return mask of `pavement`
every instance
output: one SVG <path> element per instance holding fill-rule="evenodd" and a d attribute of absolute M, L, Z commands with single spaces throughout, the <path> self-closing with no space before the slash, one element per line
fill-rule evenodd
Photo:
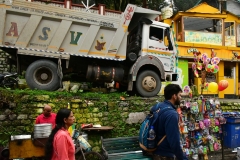
<path fill-rule="evenodd" d="M 233 149 L 224 148 L 223 156 L 222 154 L 222 150 L 213 152 L 214 153 L 209 153 L 208 156 L 208 160 L 237 160 L 237 152 L 232 152 Z"/>

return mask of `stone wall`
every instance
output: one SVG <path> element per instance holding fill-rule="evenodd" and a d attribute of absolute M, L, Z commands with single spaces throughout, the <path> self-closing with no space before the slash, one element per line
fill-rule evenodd
<path fill-rule="evenodd" d="M 105 138 L 115 137 L 132 136 L 138 135 L 140 124 L 150 109 L 150 107 L 158 101 L 162 101 L 162 98 L 152 98 L 146 99 L 138 97 L 133 97 L 123 98 L 120 93 L 114 95 L 114 93 L 109 94 L 97 93 L 92 93 L 84 96 L 84 93 L 80 93 L 72 95 L 69 93 L 38 91 L 39 93 L 29 90 L 28 92 L 22 91 L 16 91 L 0 89 L 0 148 L 2 144 L 6 145 L 10 135 L 29 134 L 33 132 L 34 123 L 35 119 L 42 111 L 44 104 L 48 104 L 52 106 L 53 112 L 57 112 L 61 108 L 66 108 L 69 104 L 75 116 L 77 125 L 79 126 L 84 123 L 100 124 L 104 126 L 113 126 L 114 130 L 104 131 L 85 131 L 88 135 L 88 139 L 94 151 L 101 152 L 101 143 L 100 139 L 102 135 Z M 227 111 L 234 109 L 232 106 L 240 106 L 239 103 L 234 103 L 227 102 L 222 103 L 223 109 Z M 222 159 L 221 151 L 209 153 L 209 160 Z M 224 155 L 226 160 L 231 160 L 237 156 L 229 150 L 224 149 Z"/>
<path fill-rule="evenodd" d="M 145 117 L 145 115 L 152 105 L 156 103 L 157 99 L 143 99 L 138 97 L 125 100 L 121 100 L 119 96 L 115 97 L 101 98 L 96 98 L 92 97 L 84 98 L 79 96 L 59 95 L 54 97 L 51 95 L 40 95 L 30 94 L 26 95 L 22 93 L 15 94 L 11 91 L 0 89 L 0 127 L 0 134 L 3 136 L 0 136 L 0 142 L 6 143 L 10 135 L 29 134 L 33 132 L 34 123 L 35 119 L 42 111 L 44 104 L 48 104 L 52 106 L 53 112 L 57 112 L 61 108 L 67 107 L 69 103 L 76 119 L 76 122 L 78 126 L 84 123 L 100 124 L 103 126 L 112 126 L 115 128 L 113 130 L 105 131 L 85 131 L 88 135 L 89 142 L 92 146 L 94 151 L 100 151 L 100 140 L 101 136 L 106 137 L 110 137 L 133 136 L 138 135 L 140 124 Z"/>
<path fill-rule="evenodd" d="M 2 72 L 10 70 L 9 69 L 9 64 L 8 66 L 6 62 L 8 61 L 7 60 L 8 55 L 9 57 L 8 53 L 4 52 L 1 50 L 0 51 L 0 73 L 4 73 Z"/>

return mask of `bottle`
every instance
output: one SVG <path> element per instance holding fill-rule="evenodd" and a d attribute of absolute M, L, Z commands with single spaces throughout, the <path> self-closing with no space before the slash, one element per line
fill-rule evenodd
<path fill-rule="evenodd" d="M 154 126 L 151 126 L 150 130 L 149 131 L 148 144 L 148 148 L 155 148 L 155 139 L 156 135 L 154 130 Z"/>

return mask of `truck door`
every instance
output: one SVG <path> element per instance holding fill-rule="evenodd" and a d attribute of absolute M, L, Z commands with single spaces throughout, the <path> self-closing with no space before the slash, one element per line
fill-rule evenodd
<path fill-rule="evenodd" d="M 149 33 L 148 45 L 148 49 L 151 50 L 158 52 L 159 51 L 168 51 L 168 47 L 166 41 L 167 43 L 166 37 L 165 30 L 164 28 L 160 28 L 152 26 L 150 26 Z"/>
<path fill-rule="evenodd" d="M 150 26 L 149 29 L 149 36 L 147 42 L 147 48 L 146 52 L 149 54 L 152 54 L 157 57 L 163 64 L 165 72 L 166 71 L 172 71 L 173 69 L 173 65 L 174 61 L 172 58 L 173 52 L 173 48 L 170 39 L 169 30 L 170 29 L 159 26 Z"/>

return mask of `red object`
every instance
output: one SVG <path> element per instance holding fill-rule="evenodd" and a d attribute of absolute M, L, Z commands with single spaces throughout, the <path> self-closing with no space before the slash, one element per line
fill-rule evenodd
<path fill-rule="evenodd" d="M 228 84 L 229 84 L 227 80 L 221 80 L 218 85 L 218 90 L 221 91 L 225 90 L 228 86 Z"/>
<path fill-rule="evenodd" d="M 46 117 L 42 114 L 37 117 L 35 123 L 38 124 L 48 123 L 52 124 L 52 128 L 55 128 L 56 123 L 55 125 L 56 114 L 55 113 L 51 113 L 49 117 Z"/>
<path fill-rule="evenodd" d="M 82 124 L 81 126 L 82 130 L 84 128 L 89 128 L 93 127 L 93 124 Z"/>
<path fill-rule="evenodd" d="M 116 89 L 119 89 L 119 84 L 120 83 L 116 82 Z"/>

